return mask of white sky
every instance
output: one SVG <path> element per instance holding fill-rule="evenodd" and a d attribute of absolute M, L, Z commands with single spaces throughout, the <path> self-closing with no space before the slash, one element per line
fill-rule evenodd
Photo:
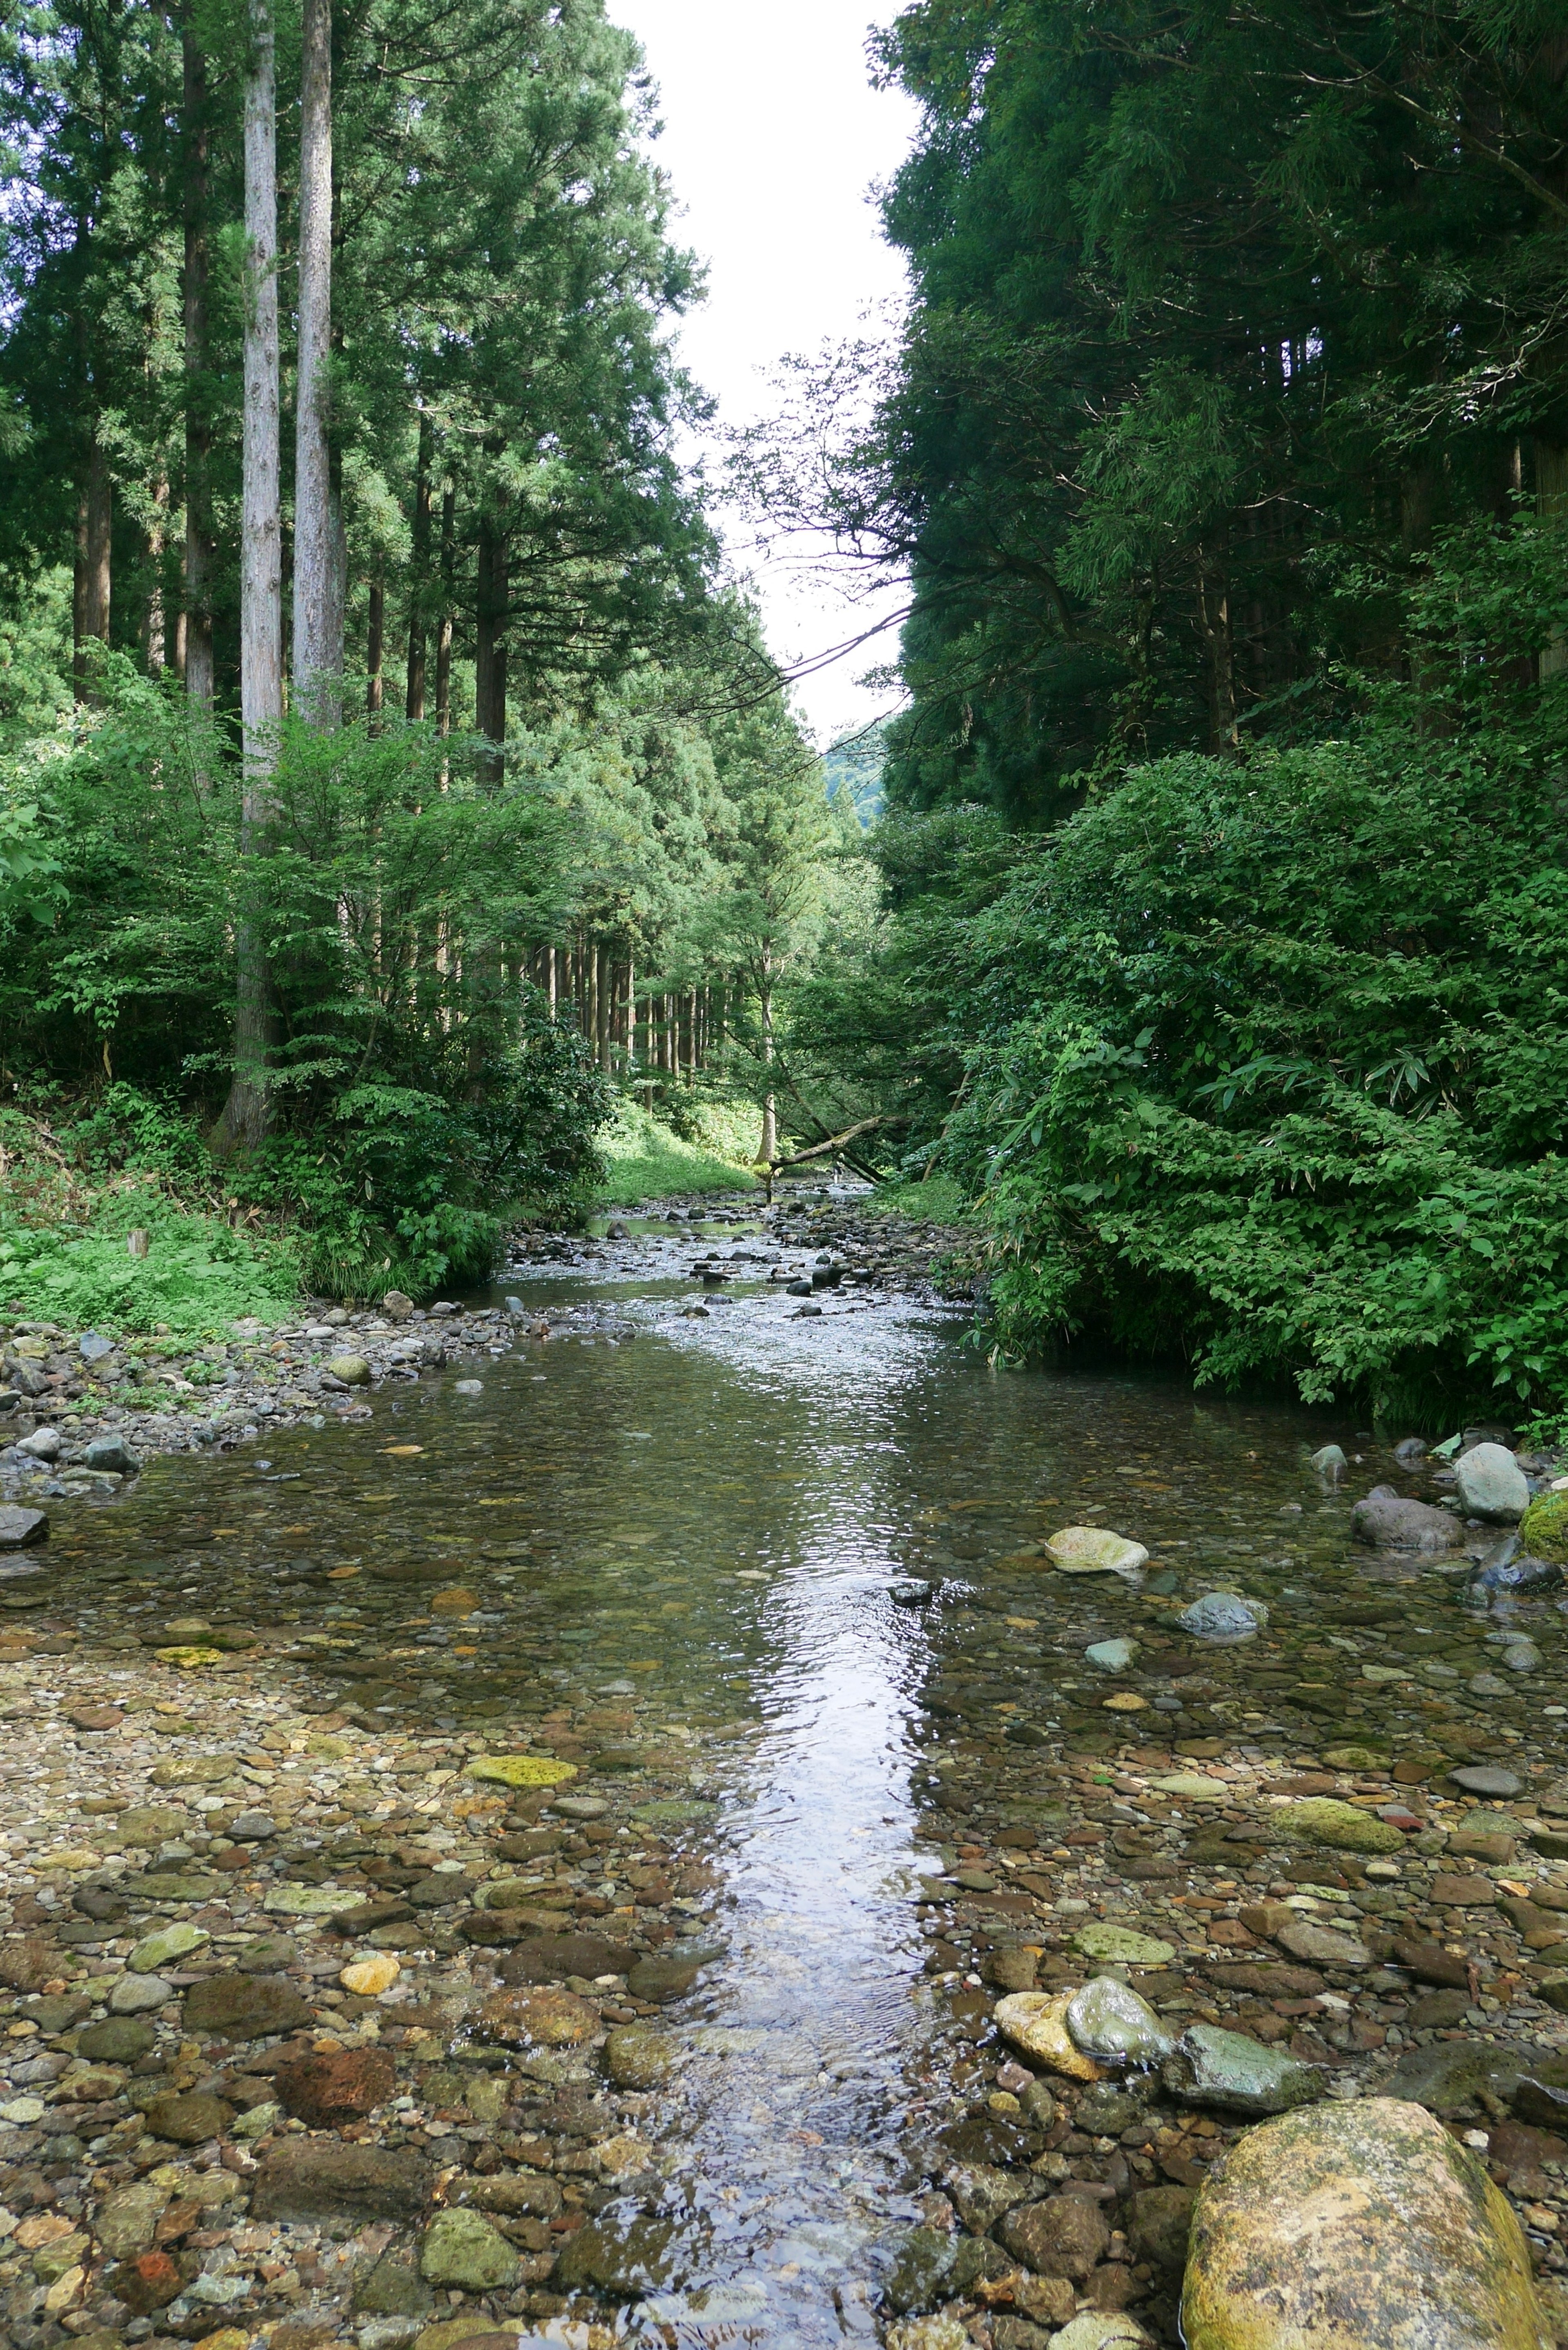
<path fill-rule="evenodd" d="M 709 265 L 708 301 L 684 322 L 680 345 L 690 372 L 718 400 L 721 423 L 738 426 L 769 411 L 775 402 L 767 380 L 786 352 L 816 353 L 824 345 L 891 330 L 888 311 L 904 296 L 904 265 L 882 240 L 871 186 L 888 178 L 908 151 L 916 113 L 900 94 L 871 89 L 865 45 L 871 20 L 890 21 L 890 0 L 609 0 L 611 16 L 638 35 L 659 88 L 664 131 L 653 152 L 671 180 L 680 212 L 675 233 Z M 902 599 L 852 604 L 804 571 L 798 545 L 760 561 L 735 525 L 731 542 L 736 559 L 754 575 L 774 655 L 788 662 L 817 653 L 861 630 Z M 889 695 L 857 686 L 864 670 L 894 658 L 898 634 L 891 630 L 797 687 L 797 698 L 822 746 L 889 706 Z"/>

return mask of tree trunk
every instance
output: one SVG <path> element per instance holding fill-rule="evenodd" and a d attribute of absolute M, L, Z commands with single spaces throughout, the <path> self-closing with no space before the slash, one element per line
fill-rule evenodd
<path fill-rule="evenodd" d="M 482 754 L 481 781 L 498 787 L 504 775 L 507 689 L 505 631 L 508 598 L 508 566 L 505 542 L 487 516 L 480 525 L 476 604 L 475 712 L 478 731 L 493 748 Z"/>
<path fill-rule="evenodd" d="M 406 715 L 410 722 L 423 721 L 425 711 L 429 598 L 430 589 L 429 570 L 431 534 L 431 470 L 433 459 L 433 431 L 428 412 L 421 409 L 420 416 L 414 515 L 412 528 L 406 691 Z"/>
<path fill-rule="evenodd" d="M 110 632 L 112 494 L 106 454 L 98 436 L 96 416 L 90 422 L 91 437 L 86 455 L 85 479 L 78 501 L 76 567 L 73 593 L 73 671 L 76 701 L 94 702 L 99 698 L 91 681 L 88 645 L 95 639 L 107 646 Z M 91 384 L 86 388 L 88 400 L 97 398 Z"/>
<path fill-rule="evenodd" d="M 185 523 L 182 671 L 187 695 L 201 712 L 211 711 L 214 692 L 212 588 L 214 550 L 211 523 L 209 390 L 207 383 L 208 217 L 209 183 L 206 58 L 191 25 L 189 9 L 182 31 L 182 56 L 183 362 L 185 409 Z"/>
<path fill-rule="evenodd" d="M 450 481 L 443 485 L 441 525 L 441 615 L 438 628 L 436 666 L 436 694 L 438 731 L 444 737 L 451 733 L 451 691 L 453 592 L 455 567 L 455 486 Z"/>
<path fill-rule="evenodd" d="M 170 492 L 167 477 L 161 473 L 151 487 L 154 518 L 147 532 L 146 550 L 150 574 L 150 582 L 142 635 L 145 663 L 148 675 L 155 680 L 161 678 L 166 658 L 166 629 L 163 568 L 167 535 L 167 519 Z"/>
<path fill-rule="evenodd" d="M 384 607 L 384 581 L 379 570 L 369 586 L 367 650 L 367 710 L 372 733 L 379 731 L 379 722 L 383 707 Z"/>
<path fill-rule="evenodd" d="M 764 1067 L 771 1070 L 774 1061 L 773 995 L 771 958 L 763 956 L 761 988 L 759 992 L 762 1054 Z M 777 1156 L 776 1097 L 770 1085 L 764 1096 L 762 1133 L 758 1153 L 759 1159 L 770 1161 Z"/>
<path fill-rule="evenodd" d="M 1210 751 L 1219 755 L 1236 749 L 1239 738 L 1233 640 L 1228 572 L 1228 546 L 1221 531 L 1199 548 L 1198 590 L 1199 622 L 1209 657 L 1210 686 Z"/>
<path fill-rule="evenodd" d="M 302 23 L 297 368 L 293 612 L 293 684 L 295 706 L 308 722 L 327 728 L 339 723 L 340 704 L 336 681 L 341 667 L 340 643 L 333 635 L 335 545 L 329 436 L 331 374 L 331 301 L 333 213 L 332 0 L 304 0 Z"/>
<path fill-rule="evenodd" d="M 250 54 L 244 89 L 244 230 L 241 574 L 242 852 L 248 864 L 265 846 L 273 814 L 272 788 L 283 700 L 279 453 L 279 367 L 276 248 L 275 38 L 269 0 L 250 0 Z M 250 876 L 235 931 L 236 997 L 234 1079 L 213 1143 L 219 1156 L 253 1150 L 265 1141 L 270 1123 L 269 1065 L 273 1040 L 271 977 L 258 893 Z"/>

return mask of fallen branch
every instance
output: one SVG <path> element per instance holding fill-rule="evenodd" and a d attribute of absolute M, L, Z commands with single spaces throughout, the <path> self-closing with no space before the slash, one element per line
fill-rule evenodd
<path fill-rule="evenodd" d="M 773 1204 L 774 1177 L 778 1171 L 805 1164 L 826 1154 L 838 1152 L 842 1147 L 862 1134 L 885 1126 L 906 1126 L 912 1121 L 907 1115 L 880 1114 L 867 1118 L 800 1153 L 763 1162 L 766 1170 L 767 1202 Z"/>

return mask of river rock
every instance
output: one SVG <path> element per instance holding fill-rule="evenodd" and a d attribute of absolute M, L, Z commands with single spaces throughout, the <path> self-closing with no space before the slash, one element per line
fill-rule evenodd
<path fill-rule="evenodd" d="M 1051 1536 L 1044 1546 L 1057 1570 L 1071 1575 L 1114 1574 L 1126 1577 L 1137 1575 L 1147 1564 L 1149 1555 L 1146 1547 L 1107 1529 L 1070 1525 Z"/>
<path fill-rule="evenodd" d="M 194 2092 L 188 2094 L 169 2093 L 153 2098 L 144 2109 L 145 2126 L 154 2135 L 181 2145 L 200 2145 L 221 2137 L 233 2118 L 233 2108 L 223 2100 L 212 2095 Z"/>
<path fill-rule="evenodd" d="M 130 2064 L 149 2051 L 155 2043 L 156 2035 L 151 2026 L 139 2018 L 110 2015 L 96 2024 L 88 2025 L 78 2037 L 78 2054 L 88 2063 Z"/>
<path fill-rule="evenodd" d="M 184 2000 L 183 2019 L 187 2030 L 241 2042 L 309 2027 L 313 2011 L 296 1987 L 285 1979 L 237 1972 L 211 1976 L 191 1987 Z"/>
<path fill-rule="evenodd" d="M 1214 1591 L 1204 1594 L 1176 1618 L 1184 1629 L 1209 1645 L 1229 1647 L 1251 1638 L 1270 1621 L 1266 1604 L 1234 1592 Z"/>
<path fill-rule="evenodd" d="M 1099 2063 L 1118 2065 L 1153 2065 L 1171 2054 L 1176 2044 L 1173 2035 L 1167 2032 L 1154 2010 L 1134 1991 L 1113 1976 L 1096 1977 L 1072 1999 L 1064 2017 L 1072 2040 L 1083 2053 Z"/>
<path fill-rule="evenodd" d="M 143 1938 L 133 1946 L 125 1961 L 127 1968 L 138 1974 L 152 1974 L 201 1949 L 212 1939 L 206 1931 L 185 1922 L 175 1922 Z"/>
<path fill-rule="evenodd" d="M 1184 2103 L 1208 2105 L 1221 2110 L 1253 2115 L 1278 2115 L 1324 2095 L 1323 2073 L 1240 2033 L 1200 2023 L 1190 2027 L 1161 2070 L 1165 2089 Z"/>
<path fill-rule="evenodd" d="M 47 1513 L 37 1509 L 18 1505 L 0 1504 L 0 1550 L 26 1548 L 30 1543 L 43 1540 L 47 1534 L 49 1523 Z"/>
<path fill-rule="evenodd" d="M 1467 1792 L 1478 1795 L 1506 1799 L 1521 1793 L 1522 1782 L 1516 1774 L 1500 1766 L 1477 1765 L 1459 1767 L 1449 1773 L 1449 1778 Z"/>
<path fill-rule="evenodd" d="M 1006 2249 L 1037 2274 L 1059 2277 L 1080 2283 L 1086 2280 L 1108 2246 L 1110 2230 L 1101 2206 L 1082 2196 L 1058 2195 L 1009 2211 L 996 2232 Z"/>
<path fill-rule="evenodd" d="M 1499 1443 L 1482 1442 L 1461 1453 L 1455 1463 L 1456 1484 L 1460 1501 L 1468 1514 L 1497 1523 L 1514 1523 L 1521 1519 L 1531 1502 L 1527 1478 L 1511 1452 Z"/>
<path fill-rule="evenodd" d="M 440 2211 L 430 2224 L 421 2249 L 421 2272 L 427 2283 L 476 2293 L 510 2290 L 521 2274 L 521 2257 L 493 2223 L 476 2211 L 459 2206 Z"/>
<path fill-rule="evenodd" d="M 63 1440 L 57 1429 L 48 1426 L 35 1429 L 30 1435 L 17 1440 L 15 1450 L 33 1460 L 48 1465 L 57 1461 L 63 1447 Z"/>
<path fill-rule="evenodd" d="M 577 2045 L 594 2035 L 599 2020 L 592 2008 L 570 1991 L 546 1989 L 520 1988 L 505 1990 L 484 2000 L 479 2011 L 479 2020 L 484 2038 L 510 2045 L 557 2048 Z"/>
<path fill-rule="evenodd" d="M 117 1979 L 109 1995 L 108 2004 L 112 2013 L 119 2015 L 133 2015 L 159 2008 L 177 1997 L 176 1987 L 157 1974 L 138 1974 L 127 1972 Z"/>
<path fill-rule="evenodd" d="M 397 2080 L 392 2059 L 385 2051 L 372 2047 L 309 2054 L 278 2067 L 275 2077 L 278 2097 L 286 2111 L 313 2128 L 333 2128 L 363 2118 L 394 2094 Z"/>
<path fill-rule="evenodd" d="M 1419 2106 L 1381 2097 L 1319 2105 L 1242 2135 L 1198 2193 L 1180 2321 L 1188 2350 L 1550 2350 L 1551 2337 L 1537 2305 L 1527 2247 L 1519 2222 L 1475 2156 Z"/>
<path fill-rule="evenodd" d="M 1103 1965 L 1126 1965 L 1152 1968 L 1165 1967 L 1176 1957 L 1175 1946 L 1161 1939 L 1112 1924 L 1095 1924 L 1083 1929 L 1075 1936 L 1075 1947 L 1083 1954 Z"/>
<path fill-rule="evenodd" d="M 1028 2173 L 982 2162 L 955 2162 L 943 2172 L 943 2183 L 965 2227 L 977 2235 L 986 2234 L 1006 2212 L 1021 2202 L 1041 2194 L 1040 2183 Z"/>
<path fill-rule="evenodd" d="M 1389 2096 L 1417 2105 L 1445 2119 L 1476 2109 L 1485 2095 L 1510 2101 L 1531 2064 L 1531 2053 L 1516 2046 L 1477 2040 L 1449 2040 L 1407 2048 L 1402 2052 L 1386 2085 Z"/>
<path fill-rule="evenodd" d="M 1180 2272 L 1186 2262 L 1195 2196 L 1193 2189 L 1171 2185 L 1145 2189 L 1133 2195 L 1128 2210 L 1127 2232 L 1135 2261 L 1147 2262 L 1163 2272 Z"/>
<path fill-rule="evenodd" d="M 1098 1669 L 1112 1673 L 1125 1672 L 1131 1665 L 1137 1653 L 1137 1643 L 1126 1638 L 1116 1638 L 1092 1644 L 1085 1649 L 1085 1659 Z"/>
<path fill-rule="evenodd" d="M 675 2068 L 680 2052 L 665 2033 L 633 2025 L 617 2027 L 607 2034 L 604 2051 L 605 2070 L 613 2085 L 623 2089 L 649 2092 L 662 2085 Z"/>
<path fill-rule="evenodd" d="M 170 2189 L 145 2178 L 119 2189 L 107 2197 L 93 2225 L 101 2250 L 113 2260 L 130 2260 L 151 2246 L 156 2226 L 170 2200 Z"/>
<path fill-rule="evenodd" d="M 1401 1829 L 1369 1812 L 1331 1797 L 1312 1797 L 1281 1805 L 1272 1814 L 1268 1825 L 1275 1837 L 1287 1843 L 1372 1855 L 1386 1854 L 1400 1849 L 1405 1841 Z"/>
<path fill-rule="evenodd" d="M 1322 1475 L 1336 1480 L 1348 1466 L 1347 1457 L 1340 1446 L 1332 1442 L 1322 1447 L 1311 1456 L 1311 1466 Z"/>
<path fill-rule="evenodd" d="M 85 1450 L 84 1463 L 89 1470 L 112 1472 L 126 1476 L 134 1476 L 140 1472 L 142 1460 L 121 1437 L 103 1436 L 90 1440 Z"/>
<path fill-rule="evenodd" d="M 326 1367 L 331 1376 L 344 1386 L 352 1387 L 369 1386 L 372 1377 L 371 1365 L 362 1355 L 345 1353 L 331 1357 Z"/>
<path fill-rule="evenodd" d="M 1068 2078 L 1090 2082 L 1102 2078 L 1100 2067 L 1076 2047 L 1067 2028 L 1066 2012 L 1077 1991 L 1074 1990 L 1053 1994 L 1028 1991 L 1011 1994 L 998 2002 L 993 2014 L 996 2026 L 1005 2038 L 1023 2054 Z"/>
<path fill-rule="evenodd" d="M 414 2152 L 326 2138 L 285 2138 L 275 2142 L 264 2158 L 252 2191 L 252 2217 L 265 2220 L 348 2217 L 357 2224 L 369 2219 L 407 2220 L 420 2212 L 429 2200 L 431 2180 L 427 2164 Z"/>
<path fill-rule="evenodd" d="M 1308 1965 L 1357 1969 L 1372 1963 L 1372 1954 L 1358 1939 L 1294 1915 L 1276 1929 L 1272 1937 L 1279 1946 Z"/>
<path fill-rule="evenodd" d="M 471 1758 L 466 1766 L 468 1774 L 478 1780 L 519 1789 L 552 1787 L 564 1784 L 578 1775 L 577 1765 L 547 1756 L 521 1753 L 480 1755 Z"/>
<path fill-rule="evenodd" d="M 1429 1504 L 1398 1496 L 1388 1489 L 1380 1489 L 1355 1504 L 1352 1515 L 1352 1532 L 1356 1540 L 1374 1548 L 1436 1554 L 1461 1546 L 1464 1531 L 1456 1517 Z"/>
<path fill-rule="evenodd" d="M 612 2296 L 631 2298 L 669 2289 L 678 2279 L 680 2230 L 673 2219 L 640 2215 L 628 2218 L 613 2210 L 591 2220 L 567 2238 L 556 2262 L 554 2282 L 570 2291 L 589 2284 Z"/>

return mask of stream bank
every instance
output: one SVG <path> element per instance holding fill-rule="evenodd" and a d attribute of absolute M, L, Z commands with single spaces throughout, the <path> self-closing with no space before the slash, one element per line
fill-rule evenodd
<path fill-rule="evenodd" d="M 1561 2274 L 1567 2143 L 1552 2104 L 1568 2042 L 1552 1921 L 1568 1908 L 1559 1607 L 1550 1588 L 1469 1608 L 1464 1549 L 1420 1558 L 1357 1543 L 1352 1504 L 1375 1482 L 1438 1505 L 1443 1464 L 1397 1461 L 1353 1427 L 1271 1405 L 1203 1404 L 1165 1381 L 999 1374 L 961 1343 L 967 1318 L 923 1279 L 938 1234 L 890 1237 L 832 1195 L 764 1222 L 747 1201 L 545 1245 L 458 1316 L 451 1360 L 391 1367 L 405 1325 L 354 1335 L 386 1360 L 342 1427 L 293 1405 L 250 1438 L 157 1457 L 122 1485 L 42 1494 L 49 1532 L 0 1583 L 1 1808 L 11 2064 L 0 2112 L 0 2296 L 17 2350 L 88 2339 L 444 2349 L 465 2331 L 527 2341 L 1036 2343 L 1173 2342 L 1190 2199 L 1298 2074 L 1331 2106 L 1393 2091 L 1433 2111 L 1510 2199 L 1544 2283 Z M 1227 2078 L 1085 2076 L 1075 2043 L 1027 2036 L 1053 1996 L 1109 1973 Z M 1064 1524 L 1115 1527 L 1152 1554 L 1135 1580 L 1062 1574 L 1045 1544 Z M 1215 1648 L 1182 1621 L 1194 1600 L 1227 1584 L 1267 1607 L 1254 1638 Z M 1328 1799 L 1365 1827 L 1325 1842 L 1298 1808 Z M 1341 1481 L 1311 1465 L 1326 1437 L 1348 1455 Z"/>

